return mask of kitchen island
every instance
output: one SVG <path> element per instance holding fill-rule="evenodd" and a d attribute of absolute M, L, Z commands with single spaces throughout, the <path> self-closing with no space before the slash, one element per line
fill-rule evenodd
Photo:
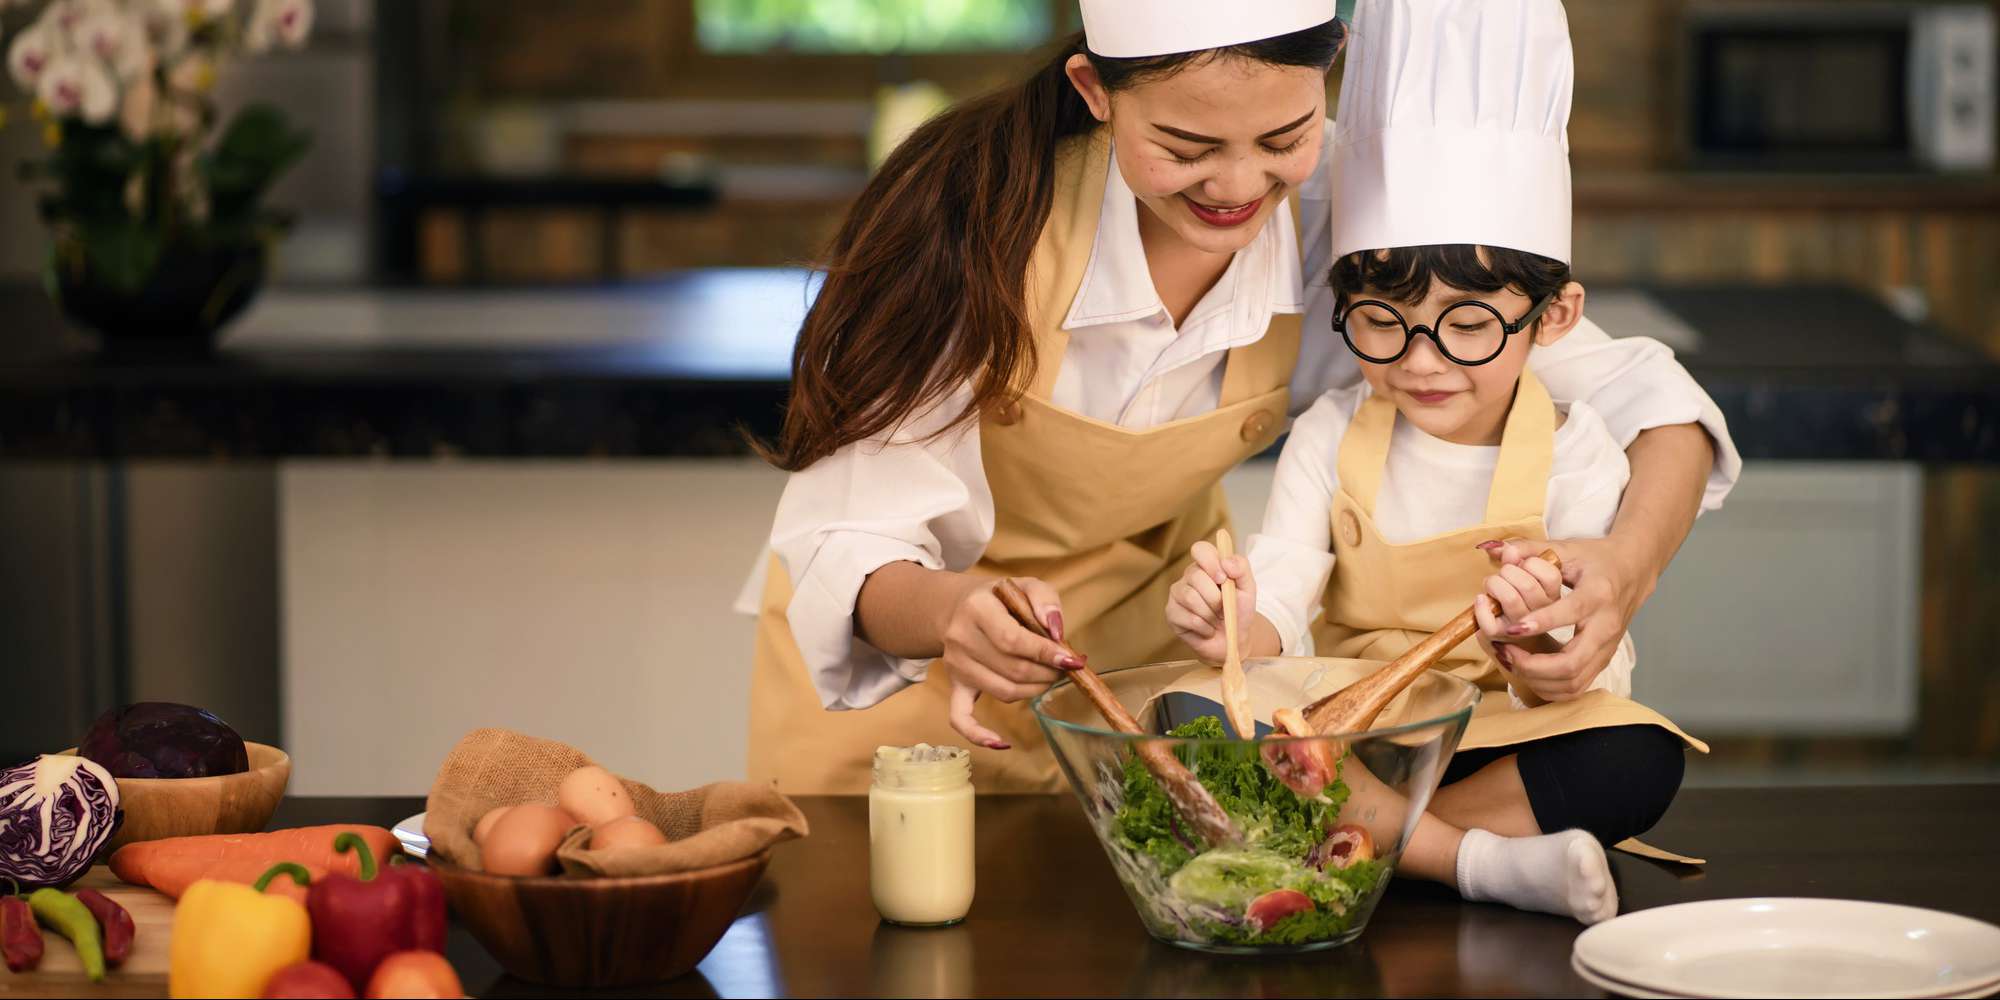
<path fill-rule="evenodd" d="M 866 800 L 856 796 L 799 799 L 813 829 L 807 840 L 778 846 L 767 874 L 742 916 L 695 973 L 665 984 L 600 995 L 715 997 L 764 996 L 1602 996 L 1569 969 L 1570 946 L 1582 927 L 1573 921 L 1462 901 L 1441 887 L 1394 881 L 1363 937 L 1345 948 L 1296 958 L 1222 958 L 1176 949 L 1147 937 L 1072 797 L 986 796 L 978 802 L 978 892 L 970 917 L 958 927 L 917 931 L 882 925 L 868 897 Z M 2000 785 L 1687 789 L 1648 840 L 1710 861 L 1702 870 L 1668 867 L 1613 853 L 1623 912 L 1704 899 L 1756 896 L 1840 897 L 1929 907 L 2000 923 Z M 287 799 L 274 826 L 358 820 L 389 825 L 423 808 L 421 798 L 335 799 Z M 454 926 L 447 952 L 472 995 L 497 997 L 574 995 L 509 979 L 464 929 Z M 0 974 L 0 995 L 148 996 L 162 994 L 164 983 L 114 976 L 102 985 Z"/>

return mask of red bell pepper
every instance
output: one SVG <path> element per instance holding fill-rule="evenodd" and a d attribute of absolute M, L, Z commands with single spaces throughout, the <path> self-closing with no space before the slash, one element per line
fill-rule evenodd
<path fill-rule="evenodd" d="M 314 957 L 338 970 L 359 991 L 364 990 L 377 966 L 390 954 L 411 950 L 444 951 L 446 908 L 442 885 L 434 873 L 421 866 L 394 864 L 380 871 L 366 841 L 350 832 L 336 838 L 335 851 L 355 850 L 360 857 L 361 877 L 332 874 L 312 884 L 306 905 L 311 918 Z"/>

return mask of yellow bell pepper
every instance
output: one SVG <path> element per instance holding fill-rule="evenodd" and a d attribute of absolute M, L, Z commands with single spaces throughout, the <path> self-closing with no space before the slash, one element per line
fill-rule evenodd
<path fill-rule="evenodd" d="M 303 867 L 289 863 L 276 865 L 253 886 L 207 879 L 197 881 L 186 890 L 175 909 L 170 945 L 169 994 L 172 998 L 260 997 L 269 979 L 282 967 L 308 960 L 311 940 L 310 920 L 306 908 L 291 898 L 263 894 L 263 889 L 275 875 L 285 874 L 304 886 L 310 877 Z"/>

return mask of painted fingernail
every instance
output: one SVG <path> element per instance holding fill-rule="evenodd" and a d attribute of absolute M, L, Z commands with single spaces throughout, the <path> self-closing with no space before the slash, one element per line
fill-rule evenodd
<path fill-rule="evenodd" d="M 1011 749 L 1011 745 L 1004 742 L 992 741 L 985 744 L 988 749 L 999 751 L 1003 751 Z"/>
<path fill-rule="evenodd" d="M 1491 553 L 1503 546 L 1503 542 L 1496 540 L 1489 540 L 1477 544 L 1475 548 Z"/>
<path fill-rule="evenodd" d="M 1059 610 L 1052 610 L 1048 612 L 1046 622 L 1052 638 L 1059 642 L 1063 641 L 1063 631 L 1064 627 L 1063 616 Z"/>
<path fill-rule="evenodd" d="M 1532 634 L 1538 631 L 1534 623 L 1531 618 L 1530 620 L 1525 620 L 1509 628 L 1509 634 L 1519 636 Z"/>
<path fill-rule="evenodd" d="M 1085 665 L 1084 661 L 1077 657 L 1062 653 L 1056 660 L 1056 665 L 1059 669 L 1072 670 L 1080 669 Z"/>

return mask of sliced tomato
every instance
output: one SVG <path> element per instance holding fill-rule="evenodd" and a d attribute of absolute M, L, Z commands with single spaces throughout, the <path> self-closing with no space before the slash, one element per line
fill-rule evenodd
<path fill-rule="evenodd" d="M 1254 930 L 1262 933 L 1285 919 L 1299 913 L 1315 910 L 1314 902 L 1302 892 L 1289 889 L 1277 889 L 1259 896 L 1250 903 L 1246 911 L 1246 919 Z"/>

